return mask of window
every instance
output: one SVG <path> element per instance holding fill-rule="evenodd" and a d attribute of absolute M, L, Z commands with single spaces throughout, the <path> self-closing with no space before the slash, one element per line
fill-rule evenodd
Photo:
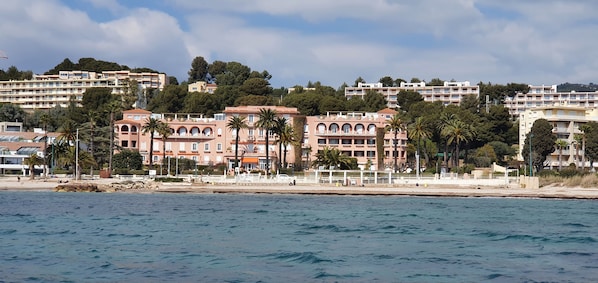
<path fill-rule="evenodd" d="M 253 123 L 254 121 L 254 116 L 253 114 L 249 114 L 248 117 L 248 121 L 249 123 Z"/>
<path fill-rule="evenodd" d="M 205 143 L 204 146 L 204 151 L 210 151 L 210 148 L 209 143 Z"/>
<path fill-rule="evenodd" d="M 342 141 L 341 141 L 343 145 L 348 145 L 352 144 L 352 140 L 350 139 L 342 139 Z"/>
<path fill-rule="evenodd" d="M 318 139 L 318 144 L 326 144 L 326 139 Z"/>
<path fill-rule="evenodd" d="M 185 147 L 185 143 L 180 143 L 179 146 L 179 151 L 184 152 L 186 148 Z"/>
<path fill-rule="evenodd" d="M 217 151 L 221 152 L 222 150 L 222 143 L 218 143 L 217 146 Z"/>
<path fill-rule="evenodd" d="M 123 140 L 122 142 L 121 140 L 121 146 L 124 147 L 128 147 L 128 141 L 127 140 Z"/>
<path fill-rule="evenodd" d="M 172 143 L 170 142 L 166 142 L 165 147 L 166 151 L 172 151 Z"/>
<path fill-rule="evenodd" d="M 198 145 L 198 143 L 192 143 L 192 151 L 197 151 Z"/>
<path fill-rule="evenodd" d="M 132 148 L 136 148 L 137 144 L 137 142 L 135 141 L 131 141 L 131 146 Z"/>
<path fill-rule="evenodd" d="M 345 133 L 350 133 L 351 129 L 351 125 L 349 124 L 343 124 L 342 128 L 342 132 Z"/>
<path fill-rule="evenodd" d="M 330 139 L 329 142 L 329 144 L 336 145 L 340 144 L 339 143 L 339 139 Z"/>

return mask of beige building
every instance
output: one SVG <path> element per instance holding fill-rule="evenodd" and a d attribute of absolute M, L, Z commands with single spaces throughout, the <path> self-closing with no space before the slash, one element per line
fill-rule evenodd
<path fill-rule="evenodd" d="M 463 82 L 444 82 L 444 86 L 426 86 L 425 82 L 415 83 L 409 83 L 403 82 L 397 87 L 384 87 L 382 83 L 358 83 L 358 87 L 345 87 L 345 96 L 349 99 L 355 96 L 362 97 L 366 94 L 368 90 L 373 90 L 384 95 L 388 103 L 389 108 L 401 107 L 397 103 L 397 97 L 402 90 L 418 92 L 426 102 L 435 102 L 439 101 L 446 105 L 459 105 L 463 97 L 470 95 L 474 95 L 479 98 L 479 86 L 475 85 L 471 85 L 467 80 Z"/>
<path fill-rule="evenodd" d="M 36 109 L 49 109 L 58 106 L 67 107 L 72 97 L 77 101 L 81 101 L 83 94 L 88 88 L 97 87 L 107 87 L 112 89 L 112 93 L 120 94 L 124 92 L 132 80 L 137 81 L 139 92 L 145 89 L 154 88 L 162 90 L 168 82 L 167 74 L 151 73 L 135 73 L 126 71 L 105 71 L 100 73 L 84 71 L 60 71 L 58 75 L 34 75 L 31 80 L 20 80 L 0 81 L 0 103 L 10 103 L 18 105 L 23 109 L 27 111 L 32 111 Z"/>
<path fill-rule="evenodd" d="M 208 83 L 204 81 L 198 81 L 187 85 L 189 86 L 188 87 L 188 91 L 189 93 L 194 92 L 209 93 L 213 94 L 217 88 L 217 84 Z"/>
<path fill-rule="evenodd" d="M 563 106 L 588 107 L 590 108 L 598 106 L 598 92 L 557 92 L 557 85 L 543 86 L 535 86 L 529 85 L 530 89 L 527 93 L 520 92 L 512 97 L 507 96 L 505 99 L 505 107 L 508 108 L 511 115 L 514 119 L 518 118 L 520 114 L 524 113 L 526 110 L 538 107 Z"/>
<path fill-rule="evenodd" d="M 543 107 L 537 107 L 527 110 L 519 115 L 519 145 L 518 160 L 525 160 L 521 154 L 525 141 L 527 135 L 530 131 L 535 121 L 539 119 L 545 119 L 551 123 L 553 127 L 553 133 L 556 134 L 558 139 L 563 140 L 567 142 L 567 147 L 562 150 L 562 157 L 563 167 L 569 166 L 572 163 L 578 167 L 585 166 L 586 168 L 590 165 L 586 158 L 585 164 L 582 164 L 583 147 L 576 138 L 576 135 L 583 134 L 579 127 L 590 121 L 598 122 L 598 108 L 591 108 L 575 106 L 545 106 Z M 547 167 L 554 168 L 559 166 L 559 149 L 556 149 L 547 159 L 545 165 Z"/>

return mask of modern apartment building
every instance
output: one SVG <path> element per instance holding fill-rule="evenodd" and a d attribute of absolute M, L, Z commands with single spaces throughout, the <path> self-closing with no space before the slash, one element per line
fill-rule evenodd
<path fill-rule="evenodd" d="M 44 133 L 41 129 L 37 129 L 33 132 L 22 132 L 22 122 L 1 122 L 0 139 L 0 174 L 20 172 L 24 176 L 30 168 L 22 162 L 32 154 L 36 154 L 40 157 L 44 157 L 44 140 L 47 136 L 48 141 L 46 145 L 49 145 L 58 137 L 59 133 Z M 36 169 L 42 170 L 43 166 L 36 166 Z"/>
<path fill-rule="evenodd" d="M 142 127 L 150 116 L 167 123 L 173 133 L 164 141 L 157 132 L 153 142 L 153 164 L 161 164 L 164 156 L 172 158 L 183 157 L 194 160 L 201 165 L 226 164 L 231 170 L 234 166 L 235 148 L 235 137 L 239 134 L 239 143 L 238 156 L 241 168 L 248 171 L 255 169 L 266 169 L 266 150 L 268 150 L 270 164 L 269 168 L 275 168 L 279 161 L 286 159 L 289 164 L 300 163 L 305 165 L 314 160 L 317 152 L 325 147 L 339 148 L 343 153 L 356 158 L 362 168 L 371 163 L 372 168 L 378 168 L 377 133 L 376 129 L 385 127 L 389 118 L 394 114 L 394 110 L 387 109 L 377 113 L 329 113 L 325 115 L 310 117 L 301 116 L 296 108 L 277 106 L 242 106 L 238 107 L 227 107 L 223 112 L 210 117 L 194 114 L 153 114 L 149 111 L 137 109 L 124 111 L 122 120 L 115 122 L 115 130 L 120 146 L 126 149 L 138 150 L 143 157 L 145 165 L 149 164 L 150 133 L 142 133 Z M 259 118 L 259 111 L 264 108 L 268 108 L 276 112 L 278 117 L 283 117 L 296 129 L 303 129 L 302 138 L 299 145 L 288 145 L 286 152 L 278 153 L 277 137 L 269 132 L 269 145 L 266 147 L 265 131 L 256 125 Z M 382 158 L 381 168 L 392 166 L 393 143 L 394 133 L 384 132 Z M 248 127 L 237 133 L 226 126 L 232 116 L 244 116 Z M 398 147 L 399 151 L 398 160 L 399 164 L 405 164 L 406 158 L 405 150 L 407 138 L 406 132 L 400 132 Z"/>
<path fill-rule="evenodd" d="M 520 131 L 519 144 L 518 160 L 525 160 L 521 154 L 525 141 L 527 135 L 530 131 L 535 121 L 539 119 L 546 119 L 553 125 L 553 133 L 556 134 L 558 139 L 563 140 L 567 142 L 567 147 L 562 150 L 562 158 L 563 166 L 569 166 L 572 162 L 578 167 L 585 166 L 586 168 L 590 165 L 586 158 L 585 164 L 582 163 L 582 158 L 584 151 L 582 144 L 576 139 L 576 135 L 583 134 L 579 127 L 590 121 L 598 122 L 598 109 L 578 106 L 563 105 L 561 106 L 543 106 L 525 110 L 519 117 L 519 127 Z M 559 166 L 559 158 L 560 150 L 556 149 L 546 160 L 545 166 L 552 168 Z"/>
<path fill-rule="evenodd" d="M 401 107 L 397 103 L 397 97 L 402 90 L 418 92 L 427 102 L 435 102 L 439 101 L 446 105 L 459 105 L 463 97 L 470 95 L 475 95 L 479 98 L 479 86 L 475 85 L 471 85 L 467 80 L 463 82 L 444 82 L 444 86 L 426 86 L 425 82 L 415 83 L 410 83 L 402 82 L 400 86 L 386 87 L 381 83 L 358 83 L 358 87 L 345 87 L 345 96 L 349 99 L 355 96 L 362 97 L 366 94 L 368 90 L 373 90 L 384 95 L 388 103 L 389 108 Z"/>
<path fill-rule="evenodd" d="M 23 109 L 27 111 L 32 111 L 36 109 L 49 109 L 59 105 L 63 107 L 67 107 L 72 97 L 77 101 L 81 101 L 83 94 L 88 88 L 97 87 L 107 87 L 112 89 L 112 93 L 122 94 L 132 81 L 137 81 L 139 91 L 150 88 L 163 89 L 168 82 L 166 74 L 152 73 L 135 73 L 125 70 L 123 71 L 105 71 L 100 73 L 84 71 L 60 71 L 58 75 L 34 75 L 31 80 L 20 80 L 0 81 L 0 103 L 10 103 L 18 105 Z"/>
<path fill-rule="evenodd" d="M 526 93 L 517 93 L 514 97 L 505 97 L 505 107 L 509 109 L 511 116 L 516 119 L 527 110 L 538 107 L 559 106 L 568 106 L 587 107 L 592 108 L 598 106 L 598 92 L 577 92 L 573 91 L 569 92 L 557 92 L 557 85 L 543 86 L 534 86 L 530 85 L 530 90 Z"/>

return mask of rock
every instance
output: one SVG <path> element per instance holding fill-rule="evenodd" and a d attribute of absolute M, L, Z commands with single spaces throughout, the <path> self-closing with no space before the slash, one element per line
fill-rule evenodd
<path fill-rule="evenodd" d="M 72 183 L 68 184 L 61 184 L 55 187 L 54 191 L 57 192 L 102 192 L 105 190 L 101 190 L 96 184 L 84 183 Z"/>

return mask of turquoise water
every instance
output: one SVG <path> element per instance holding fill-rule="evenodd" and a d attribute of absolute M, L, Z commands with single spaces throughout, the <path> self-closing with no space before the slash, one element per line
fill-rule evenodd
<path fill-rule="evenodd" d="M 490 198 L 441 198 L 346 196 L 153 194 L 106 194 L 31 192 L 0 192 L 0 281 L 13 282 L 354 282 L 542 282 L 549 281 L 589 282 L 598 280 L 598 202 L 581 200 L 498 199 Z"/>

